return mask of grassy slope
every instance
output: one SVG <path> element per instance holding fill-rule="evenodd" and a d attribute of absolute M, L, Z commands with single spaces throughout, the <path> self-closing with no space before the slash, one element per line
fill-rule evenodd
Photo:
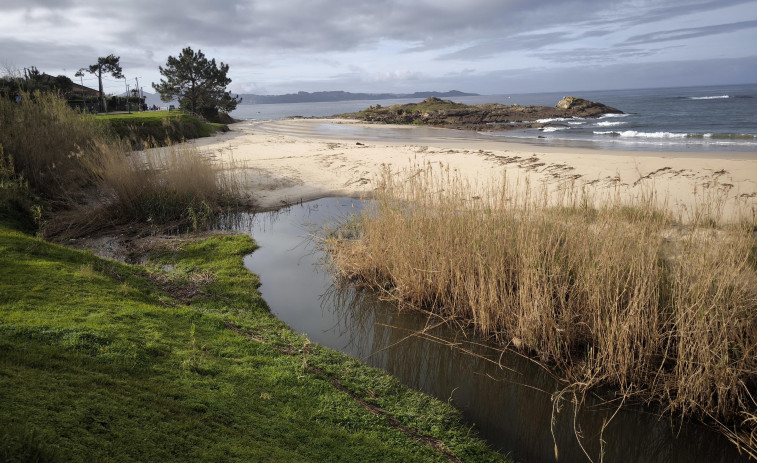
<path fill-rule="evenodd" d="M 502 459 L 472 437 L 452 407 L 402 387 L 392 378 L 333 351 L 309 344 L 270 314 L 256 289 L 259 280 L 242 267 L 242 256 L 255 249 L 247 236 L 215 236 L 202 241 L 188 241 L 145 266 L 123 265 L 39 240 L 0 226 L 0 461 L 445 461 L 445 456 L 396 429 L 396 423 L 424 435 L 435 436 L 462 461 L 497 461 Z M 356 398 L 384 410 L 371 414 Z"/>
<path fill-rule="evenodd" d="M 146 112 L 134 112 L 130 114 L 107 114 L 95 116 L 96 118 L 108 122 L 116 133 L 123 138 L 129 139 L 136 143 L 153 138 L 160 143 L 168 136 L 173 141 L 211 136 L 218 132 L 228 131 L 228 127 L 224 124 L 203 122 L 193 116 L 177 111 L 148 111 Z"/>

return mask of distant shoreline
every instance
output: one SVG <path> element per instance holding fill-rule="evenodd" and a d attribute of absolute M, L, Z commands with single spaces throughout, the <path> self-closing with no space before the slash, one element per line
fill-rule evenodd
<path fill-rule="evenodd" d="M 274 95 L 238 94 L 242 99 L 241 105 L 263 104 L 302 103 L 315 103 L 345 101 L 376 100 L 380 100 L 435 97 L 444 98 L 468 96 L 480 96 L 479 94 L 462 92 L 455 90 L 444 92 L 430 91 L 396 94 L 398 93 L 356 93 L 341 91 L 301 92 L 288 94 Z"/>

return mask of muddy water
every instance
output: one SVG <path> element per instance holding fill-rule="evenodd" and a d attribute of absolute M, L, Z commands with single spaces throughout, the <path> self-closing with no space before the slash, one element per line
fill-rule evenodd
<path fill-rule="evenodd" d="M 554 397 L 561 386 L 549 373 L 528 359 L 514 353 L 501 353 L 456 328 L 440 325 L 438 320 L 415 312 L 398 312 L 392 305 L 380 302 L 369 292 L 334 287 L 331 275 L 321 266 L 322 258 L 307 237 L 325 223 L 335 221 L 360 208 L 360 200 L 328 198 L 291 207 L 276 213 L 259 214 L 250 218 L 245 227 L 261 247 L 245 259 L 246 267 L 260 276 L 262 294 L 276 316 L 313 341 L 344 352 L 388 372 L 410 387 L 426 392 L 457 407 L 494 449 L 510 454 L 517 462 L 555 462 L 555 442 L 560 461 L 600 461 L 603 452 L 605 462 L 729 462 L 747 461 L 723 437 L 699 425 L 674 423 L 632 404 L 619 408 L 618 403 L 589 397 L 576 415 L 567 394 L 561 400 Z"/>

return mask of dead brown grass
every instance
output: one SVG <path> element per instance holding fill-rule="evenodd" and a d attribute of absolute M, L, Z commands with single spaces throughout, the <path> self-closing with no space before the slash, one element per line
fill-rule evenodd
<path fill-rule="evenodd" d="M 18 103 L 7 98 L 0 98 L 0 143 L 4 147 L 6 154 L 13 158 L 17 174 L 26 179 L 35 190 L 53 201 L 62 200 L 61 196 L 67 193 L 72 194 L 72 187 L 79 189 L 92 182 L 90 172 L 81 168 L 81 158 L 93 156 L 92 141 L 107 138 L 107 132 L 104 126 L 92 117 L 85 117 L 72 110 L 63 99 L 54 94 L 22 94 L 22 100 Z"/>
<path fill-rule="evenodd" d="M 93 116 L 80 114 L 68 107 L 67 103 L 55 94 L 24 94 L 20 103 L 0 97 L 0 144 L 13 163 L 15 174 L 41 196 L 46 204 L 45 231 L 47 236 L 61 239 L 82 236 L 110 227 L 125 226 L 132 228 L 148 227 L 182 229 L 201 229 L 209 226 L 229 208 L 238 206 L 244 199 L 242 189 L 243 181 L 235 172 L 234 165 L 225 165 L 187 145 L 171 145 L 160 148 L 145 147 L 143 151 L 132 151 L 130 143 L 113 137 Z"/>
<path fill-rule="evenodd" d="M 374 200 L 348 230 L 341 230 L 326 242 L 341 276 L 382 291 L 387 297 L 449 317 L 470 320 L 482 332 L 529 351 L 556 368 L 573 384 L 584 390 L 600 384 L 611 384 L 622 393 L 660 402 L 669 413 L 698 416 L 727 427 L 741 445 L 754 454 L 757 377 L 757 274 L 749 258 L 756 244 L 754 214 L 747 210 L 735 223 L 725 223 L 719 213 L 725 199 L 716 189 L 696 192 L 701 200 L 694 209 L 671 213 L 652 190 L 629 199 L 614 188 L 601 195 L 574 183 L 530 185 L 527 180 L 483 186 L 471 185 L 447 170 L 425 165 L 399 174 L 384 171 Z"/>

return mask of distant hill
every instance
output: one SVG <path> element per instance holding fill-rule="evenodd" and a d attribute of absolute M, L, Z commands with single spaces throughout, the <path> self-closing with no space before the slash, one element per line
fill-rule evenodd
<path fill-rule="evenodd" d="M 241 104 L 265 104 L 288 103 L 319 102 L 347 101 L 352 100 L 375 100 L 394 99 L 438 97 L 443 98 L 466 96 L 478 96 L 478 94 L 472 93 L 467 93 L 453 90 L 446 92 L 440 92 L 432 91 L 407 94 L 381 93 L 355 93 L 340 91 L 306 92 L 302 91 L 294 94 L 274 95 L 240 94 L 238 95 L 243 98 Z"/>

